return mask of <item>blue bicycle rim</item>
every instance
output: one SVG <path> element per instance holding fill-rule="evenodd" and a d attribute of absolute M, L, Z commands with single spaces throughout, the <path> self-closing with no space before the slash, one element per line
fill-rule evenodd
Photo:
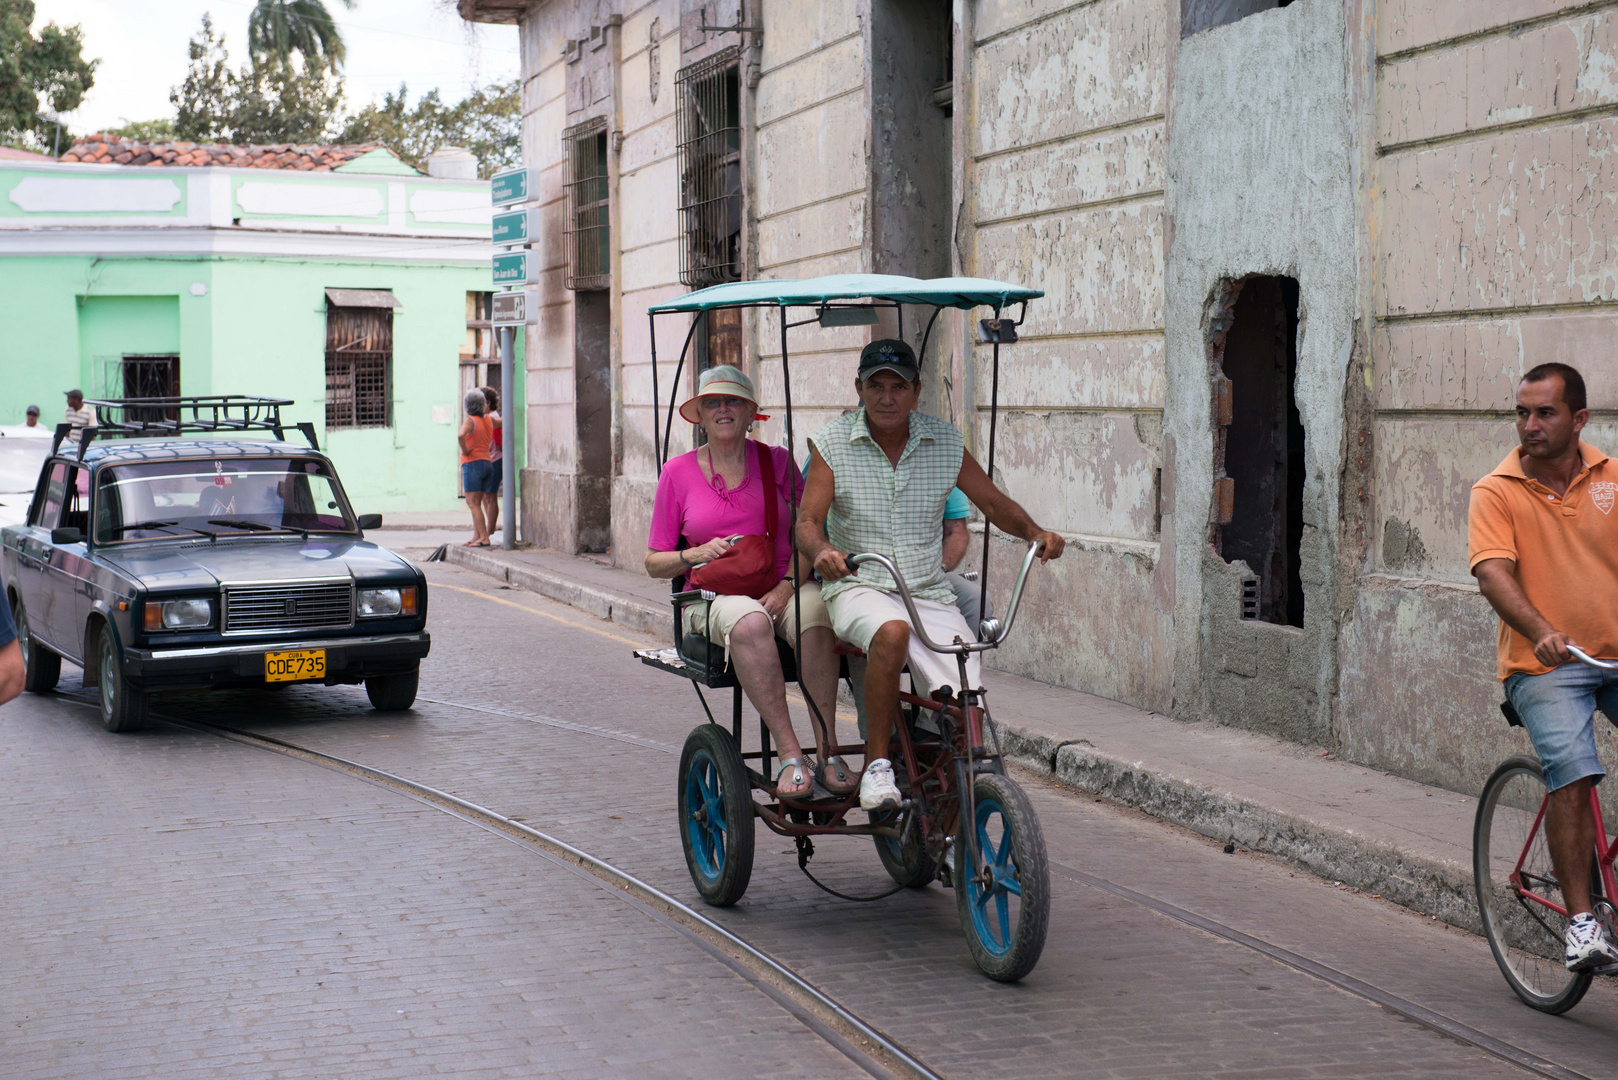
<path fill-rule="evenodd" d="M 995 957 L 1004 956 L 1011 950 L 1017 921 L 1011 917 L 1009 896 L 1022 896 L 1017 870 L 1011 859 L 1014 839 L 1008 819 L 997 800 L 986 798 L 977 803 L 974 823 L 979 854 L 992 871 L 994 882 L 988 890 L 973 881 L 964 881 L 974 932 L 985 951 Z M 997 814 L 1002 823 L 998 845 L 990 838 L 988 825 Z"/>
<path fill-rule="evenodd" d="M 707 750 L 699 750 L 693 757 L 685 779 L 686 830 L 695 867 L 704 880 L 717 881 L 724 869 L 727 826 L 724 815 L 723 792 L 717 765 Z M 707 809 L 706 821 L 698 821 L 694 814 L 701 809 Z"/>

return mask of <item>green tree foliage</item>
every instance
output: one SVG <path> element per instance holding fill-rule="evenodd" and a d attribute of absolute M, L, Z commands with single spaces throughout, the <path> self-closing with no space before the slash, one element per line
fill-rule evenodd
<path fill-rule="evenodd" d="M 484 87 L 452 106 L 444 103 L 436 89 L 421 96 L 413 107 L 409 104 L 407 88 L 402 83 L 397 94 L 388 93 L 381 104 L 370 104 L 348 119 L 334 140 L 345 143 L 380 142 L 404 161 L 424 170 L 430 153 L 444 146 L 467 147 L 478 159 L 480 175 L 487 177 L 520 161 L 520 98 L 518 81 L 509 80 Z"/>
<path fill-rule="evenodd" d="M 233 72 L 222 35 L 215 34 L 210 18 L 204 14 L 201 30 L 189 43 L 189 67 L 185 81 L 171 91 L 170 100 L 177 106 L 172 135 L 188 141 L 251 144 L 325 142 L 341 116 L 343 101 L 342 79 L 332 73 L 321 55 L 303 55 L 301 63 L 274 55 L 255 57 L 252 63 Z"/>
<path fill-rule="evenodd" d="M 126 119 L 119 126 L 104 129 L 104 133 L 119 136 L 126 139 L 145 142 L 174 140 L 176 136 L 174 120 L 166 118 L 146 121 L 130 121 Z"/>
<path fill-rule="evenodd" d="M 196 142 L 273 143 L 293 142 L 380 143 L 406 162 L 424 170 L 430 153 L 444 146 L 466 146 L 477 158 L 484 178 L 520 162 L 520 93 L 517 79 L 488 85 L 455 104 L 446 104 L 434 89 L 411 104 L 406 86 L 351 115 L 344 115 L 343 79 L 333 71 L 324 54 L 304 52 L 300 62 L 271 53 L 254 56 L 249 65 L 233 70 L 222 35 L 216 33 L 210 18 L 204 14 L 200 31 L 189 41 L 189 67 L 184 82 L 169 94 L 177 110 L 170 137 Z"/>
<path fill-rule="evenodd" d="M 0 142 L 49 149 L 56 134 L 56 122 L 42 116 L 42 100 L 58 113 L 76 109 L 94 82 L 94 72 L 100 60 L 85 60 L 82 55 L 82 34 L 78 25 L 64 29 L 48 22 L 35 37 L 32 30 L 36 7 L 32 0 L 0 0 Z"/>
<path fill-rule="evenodd" d="M 335 22 L 322 0 L 258 0 L 248 20 L 248 49 L 253 58 L 272 57 L 286 64 L 293 51 L 299 52 L 306 60 L 318 57 L 333 71 L 339 70 L 346 55 L 343 41 Z M 356 0 L 342 0 L 345 7 L 352 10 Z"/>

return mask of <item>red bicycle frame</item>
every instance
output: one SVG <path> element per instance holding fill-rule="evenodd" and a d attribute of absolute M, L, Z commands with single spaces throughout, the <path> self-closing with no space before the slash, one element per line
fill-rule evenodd
<path fill-rule="evenodd" d="M 1618 837 L 1608 842 L 1598 794 L 1593 785 L 1590 792 L 1590 807 L 1596 831 L 1595 849 L 1603 854 L 1598 855 L 1597 863 L 1601 878 L 1603 895 L 1611 900 L 1618 897 L 1618 881 L 1615 881 L 1614 864 L 1618 857 Z M 1523 849 L 1509 877 L 1511 883 L 1521 897 L 1532 900 L 1564 917 L 1568 915 L 1566 907 L 1534 892 L 1523 882 L 1523 868 L 1536 837 L 1543 826 L 1550 798 L 1547 794 L 1529 831 Z"/>

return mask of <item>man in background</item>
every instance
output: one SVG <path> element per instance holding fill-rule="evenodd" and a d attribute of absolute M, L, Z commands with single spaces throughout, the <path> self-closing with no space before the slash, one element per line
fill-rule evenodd
<path fill-rule="evenodd" d="M 64 422 L 74 425 L 67 439 L 76 444 L 81 440 L 83 428 L 94 425 L 94 413 L 85 407 L 82 392 L 78 389 L 73 389 L 66 392 L 67 406 L 64 416 Z"/>
<path fill-rule="evenodd" d="M 26 410 L 25 417 L 25 426 L 32 428 L 37 427 L 40 414 L 40 408 L 36 405 L 29 405 Z"/>

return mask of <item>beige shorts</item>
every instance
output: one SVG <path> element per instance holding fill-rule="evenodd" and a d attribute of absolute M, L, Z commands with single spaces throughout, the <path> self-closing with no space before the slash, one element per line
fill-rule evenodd
<path fill-rule="evenodd" d="M 826 605 L 830 612 L 832 628 L 841 640 L 866 651 L 880 626 L 892 621 L 911 622 L 899 596 L 864 586 L 858 586 L 836 594 Z M 932 652 L 912 633 L 907 659 L 920 695 L 926 696 L 935 688 L 947 685 L 959 691 L 960 674 L 956 655 Z M 915 605 L 928 635 L 938 644 L 949 644 L 958 636 L 969 643 L 976 640 L 956 606 L 916 598 Z M 967 659 L 966 670 L 971 689 L 982 689 L 980 655 L 972 652 Z"/>
<path fill-rule="evenodd" d="M 755 612 L 769 617 L 760 600 L 738 595 L 722 595 L 710 602 L 697 602 L 683 607 L 684 628 L 687 633 L 702 633 L 705 617 L 709 641 L 724 646 L 728 662 L 730 636 L 739 620 Z M 832 625 L 817 582 L 809 582 L 799 589 L 798 598 L 801 605 L 804 631 Z M 789 599 L 782 618 L 776 625 L 776 636 L 793 643 L 796 636 L 795 604 Z"/>

